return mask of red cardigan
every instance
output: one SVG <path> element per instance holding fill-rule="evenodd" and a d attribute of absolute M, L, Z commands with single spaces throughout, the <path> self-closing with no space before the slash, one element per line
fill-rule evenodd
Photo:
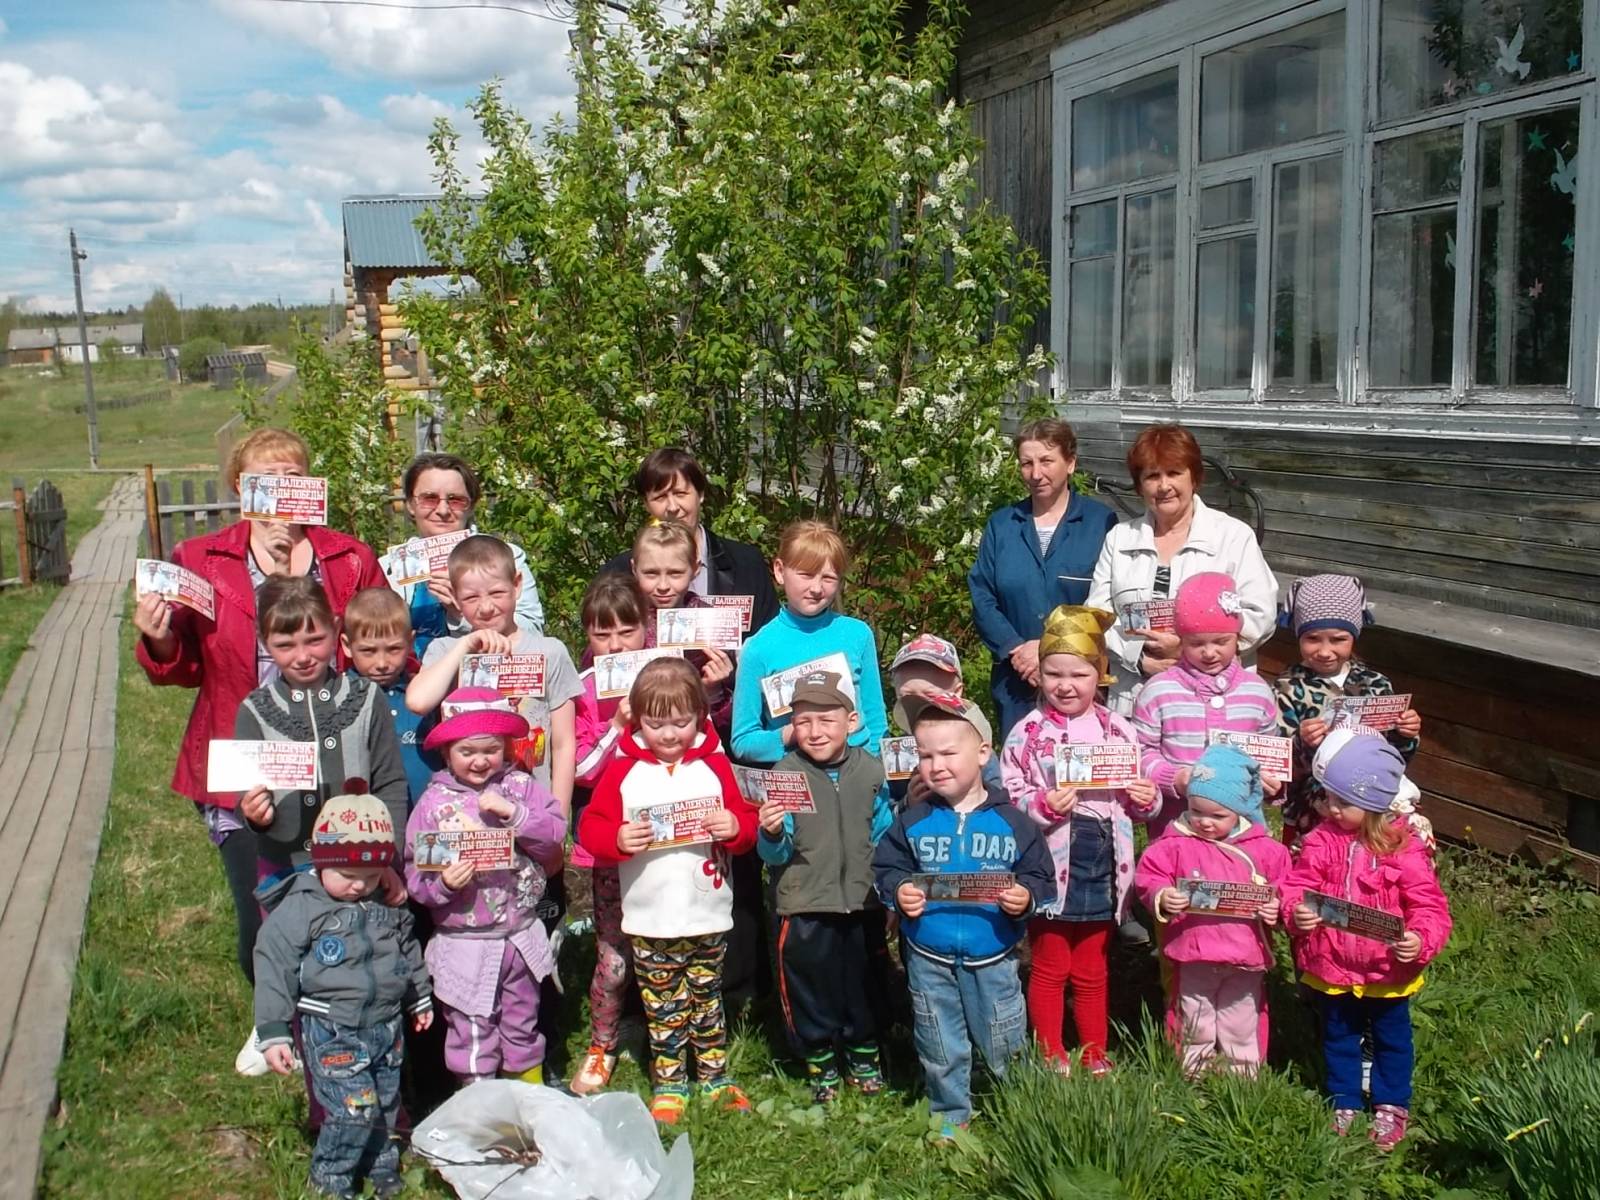
<path fill-rule="evenodd" d="M 172 607 L 172 630 L 179 642 L 174 659 L 164 662 L 154 659 L 147 638 L 138 639 L 135 656 L 152 684 L 198 688 L 196 700 L 180 747 L 172 782 L 174 790 L 198 803 L 213 803 L 232 809 L 238 800 L 235 794 L 209 794 L 205 787 L 208 740 L 233 738 L 237 711 L 244 698 L 258 686 L 255 596 L 245 556 L 249 551 L 249 521 L 240 521 L 218 532 L 190 539 L 177 546 L 171 560 L 212 582 L 216 597 L 214 622 L 183 606 Z M 388 585 L 371 548 L 354 537 L 317 525 L 305 529 L 319 565 L 322 581 L 335 615 L 341 615 L 356 590 Z"/>

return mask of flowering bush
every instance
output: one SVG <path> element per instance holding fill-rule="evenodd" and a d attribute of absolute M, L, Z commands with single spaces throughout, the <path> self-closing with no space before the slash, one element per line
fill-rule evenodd
<path fill-rule="evenodd" d="M 402 307 L 438 375 L 449 445 L 478 465 L 493 500 L 483 522 L 526 545 L 557 613 L 572 613 L 584 583 L 637 525 L 630 475 L 645 451 L 668 443 L 690 447 L 707 467 L 715 528 L 773 549 L 775 523 L 814 514 L 837 522 L 857 556 L 851 597 L 889 640 L 922 625 L 955 634 L 971 625 L 963 578 L 987 513 L 1015 489 L 1002 407 L 1031 394 L 1045 354 L 1024 342 L 1047 285 L 1032 253 L 975 195 L 976 141 L 964 113 L 940 93 L 952 70 L 958 12 L 952 0 L 933 0 L 926 25 L 910 36 L 900 25 L 898 0 L 694 2 L 682 23 L 667 24 L 653 0 L 641 0 L 622 26 L 601 26 L 593 6 L 579 5 L 578 118 L 538 136 L 490 84 L 471 108 L 488 150 L 476 191 L 453 129 L 441 122 L 431 142 L 444 202 L 421 223 L 430 248 L 459 270 L 451 295 L 412 295 Z"/>

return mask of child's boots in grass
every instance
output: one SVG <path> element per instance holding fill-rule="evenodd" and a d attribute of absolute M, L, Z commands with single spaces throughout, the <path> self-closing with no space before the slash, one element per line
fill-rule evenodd
<path fill-rule="evenodd" d="M 884 1087 L 879 1050 L 875 1043 L 861 1046 L 846 1047 L 846 1062 L 850 1085 L 862 1094 L 870 1096 L 879 1094 Z"/>
<path fill-rule="evenodd" d="M 578 1070 L 572 1078 L 568 1088 L 576 1095 L 582 1096 L 599 1092 L 607 1086 L 615 1069 L 617 1057 L 614 1052 L 597 1045 L 590 1045 Z"/>
<path fill-rule="evenodd" d="M 1395 1105 L 1381 1104 L 1375 1105 L 1369 1136 L 1379 1151 L 1391 1152 L 1406 1136 L 1409 1123 L 1409 1113 L 1407 1108 Z"/>
<path fill-rule="evenodd" d="M 807 1057 L 806 1064 L 807 1079 L 812 1091 L 813 1104 L 827 1104 L 836 1101 L 842 1082 L 835 1053 L 831 1048 Z"/>

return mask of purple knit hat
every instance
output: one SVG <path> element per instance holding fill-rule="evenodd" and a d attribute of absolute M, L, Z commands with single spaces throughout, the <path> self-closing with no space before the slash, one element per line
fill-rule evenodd
<path fill-rule="evenodd" d="M 1319 749 L 1312 766 L 1313 777 L 1335 798 L 1370 812 L 1386 813 L 1402 788 L 1405 772 L 1405 763 L 1402 755 L 1379 734 L 1357 732 L 1347 740 L 1337 738 L 1330 734 Z"/>
<path fill-rule="evenodd" d="M 1343 575 L 1323 574 L 1298 579 L 1289 587 L 1288 600 L 1291 628 L 1297 638 L 1307 633 L 1327 629 L 1339 629 L 1359 638 L 1362 628 L 1371 621 L 1371 612 L 1367 605 L 1363 586 L 1357 577 Z"/>

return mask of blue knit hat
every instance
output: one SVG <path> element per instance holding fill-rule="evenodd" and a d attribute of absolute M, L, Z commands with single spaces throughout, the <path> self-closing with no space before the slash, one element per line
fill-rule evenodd
<path fill-rule="evenodd" d="M 1234 746 L 1216 743 L 1208 747 L 1191 769 L 1187 790 L 1190 797 L 1199 797 L 1228 809 L 1255 823 L 1264 823 L 1262 808 L 1263 793 L 1259 767 L 1256 761 Z"/>
<path fill-rule="evenodd" d="M 1363 586 L 1357 577 L 1332 574 L 1324 574 L 1296 579 L 1288 589 L 1286 623 L 1297 638 L 1305 634 L 1326 629 L 1342 630 L 1358 638 L 1364 627 L 1372 622 L 1372 613 L 1367 604 Z"/>
<path fill-rule="evenodd" d="M 1342 801 L 1370 812 L 1386 813 L 1404 785 L 1405 763 L 1400 753 L 1384 738 L 1376 733 L 1355 731 L 1346 739 L 1336 737 L 1337 730 L 1327 736 L 1311 764 L 1313 776 L 1328 792 Z"/>

